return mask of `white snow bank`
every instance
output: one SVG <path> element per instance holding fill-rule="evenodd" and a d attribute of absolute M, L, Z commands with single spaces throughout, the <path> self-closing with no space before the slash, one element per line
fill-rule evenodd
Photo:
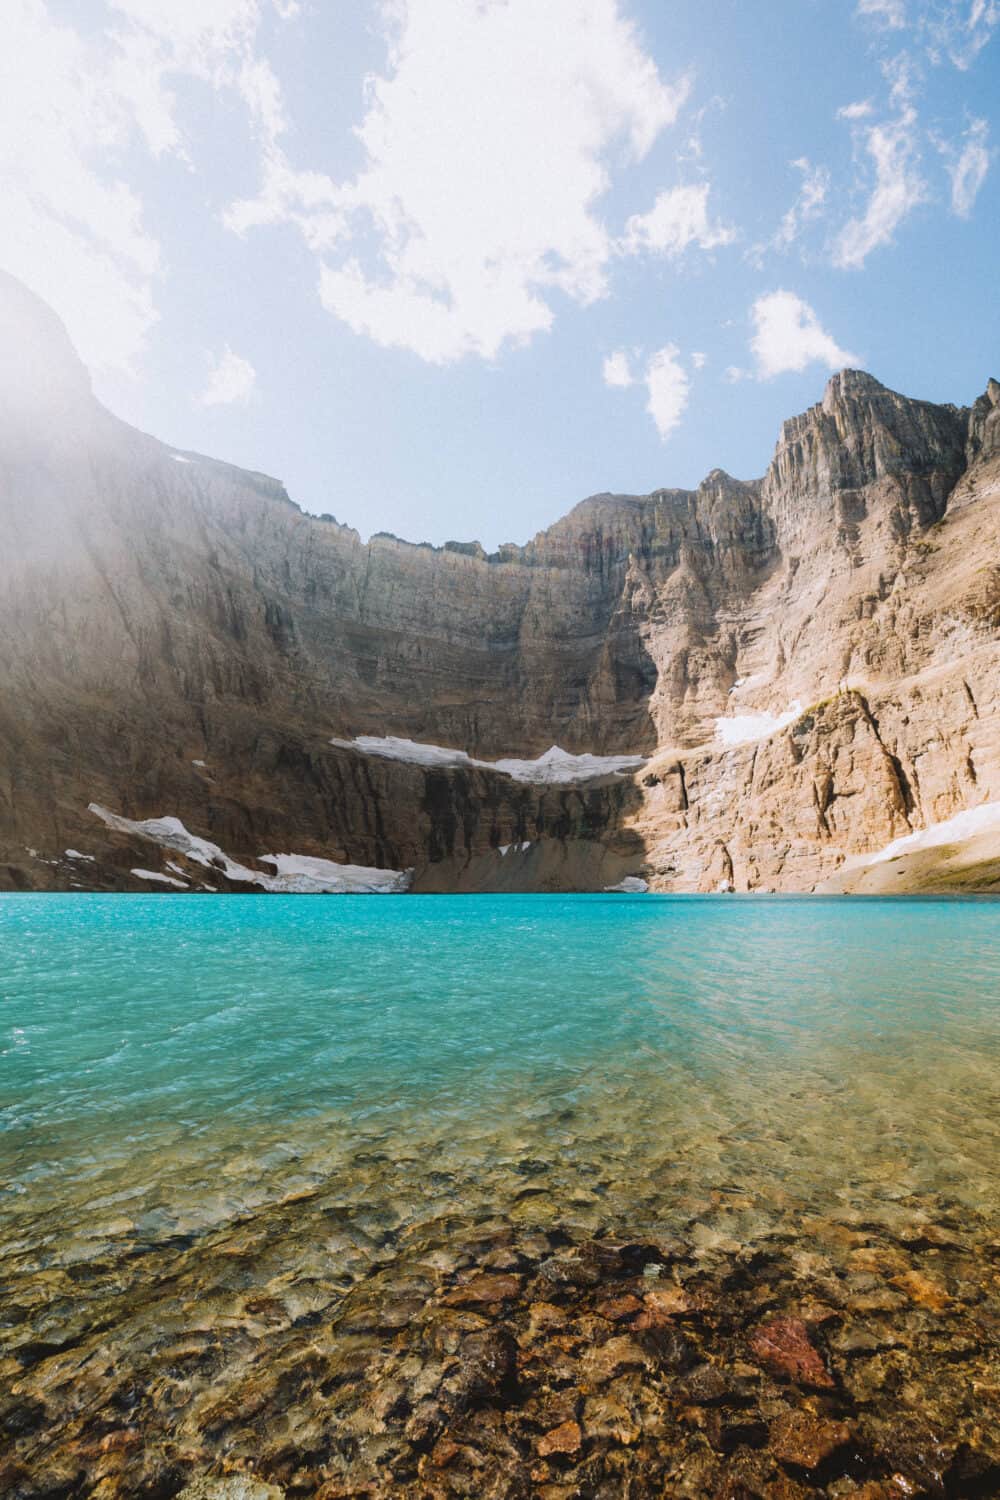
<path fill-rule="evenodd" d="M 715 722 L 716 739 L 725 746 L 729 747 L 764 739 L 795 721 L 803 712 L 802 704 L 797 699 L 784 713 L 777 715 L 767 712 L 739 714 L 717 718 Z"/>
<path fill-rule="evenodd" d="M 296 882 L 295 889 L 340 893 L 345 892 L 376 894 L 402 893 L 408 889 L 413 873 L 337 863 L 317 857 L 288 854 L 288 855 L 259 855 L 261 863 L 273 864 L 278 879 Z"/>
<path fill-rule="evenodd" d="M 535 760 L 505 759 L 492 763 L 494 768 L 520 782 L 536 784 L 563 784 L 587 780 L 600 775 L 621 774 L 639 769 L 648 758 L 641 756 L 598 756 L 587 753 L 573 755 L 553 745 L 549 750 Z"/>
<path fill-rule="evenodd" d="M 619 883 L 604 887 L 605 892 L 635 894 L 640 894 L 648 892 L 648 882 L 640 877 L 632 876 L 626 876 Z"/>
<path fill-rule="evenodd" d="M 363 753 L 381 758 L 430 767 L 470 767 L 482 763 L 474 761 L 463 751 L 393 736 L 359 736 L 352 740 L 333 738 L 330 742 L 341 748 L 359 750 Z"/>
<path fill-rule="evenodd" d="M 83 853 L 77 850 L 68 848 L 64 852 L 67 858 L 75 860 L 91 862 L 95 862 L 95 856 Z"/>
<path fill-rule="evenodd" d="M 161 883 L 180 889 L 189 889 L 189 882 L 159 873 L 138 868 L 134 868 L 129 872 L 134 876 L 145 881 Z"/>
<path fill-rule="evenodd" d="M 275 864 L 274 875 L 242 865 L 225 854 L 218 845 L 190 833 L 179 819 L 171 816 L 144 820 L 132 820 L 116 815 L 96 804 L 90 804 L 88 809 L 114 830 L 143 837 L 160 846 L 177 852 L 208 869 L 224 873 L 231 881 L 252 884 L 273 893 L 384 893 L 407 890 L 413 871 L 401 872 L 349 865 L 303 856 L 290 855 L 262 856 L 262 862 Z"/>
<path fill-rule="evenodd" d="M 912 852 L 970 839 L 979 834 L 994 830 L 1000 830 L 1000 802 L 988 802 L 956 814 L 951 818 L 895 840 L 874 855 L 868 857 L 867 863 L 872 864 L 894 859 Z"/>
<path fill-rule="evenodd" d="M 172 453 L 171 456 L 174 461 L 184 464 L 190 464 L 191 460 L 183 455 L 178 453 Z"/>
<path fill-rule="evenodd" d="M 365 754 L 427 767 L 444 768 L 484 768 L 498 771 L 520 782 L 535 784 L 566 784 L 590 779 L 597 776 L 636 770 L 646 762 L 645 756 L 597 756 L 589 754 L 573 755 L 555 745 L 535 760 L 507 758 L 492 762 L 474 759 L 464 751 L 392 736 L 358 736 L 354 740 L 332 739 L 331 743 L 343 748 L 356 749 Z"/>

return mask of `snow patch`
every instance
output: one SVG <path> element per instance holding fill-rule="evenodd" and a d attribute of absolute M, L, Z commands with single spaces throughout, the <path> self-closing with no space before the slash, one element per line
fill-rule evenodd
<path fill-rule="evenodd" d="M 726 748 L 764 739 L 798 719 L 803 711 L 801 702 L 797 700 L 783 713 L 778 715 L 767 712 L 741 714 L 721 717 L 715 720 L 716 739 Z"/>
<path fill-rule="evenodd" d="M 406 891 L 412 878 L 412 871 L 401 872 L 341 864 L 308 856 L 286 855 L 261 855 L 261 862 L 274 864 L 276 873 L 270 874 L 247 867 L 232 859 L 217 845 L 190 833 L 179 818 L 169 816 L 144 820 L 133 820 L 114 814 L 97 804 L 90 804 L 88 809 L 113 830 L 145 838 L 165 849 L 172 850 L 214 872 L 223 873 L 230 881 L 252 884 L 272 893 L 366 893 L 381 894 Z"/>
<path fill-rule="evenodd" d="M 203 768 L 206 766 L 206 762 L 201 759 L 195 759 L 190 763 L 196 767 Z"/>
<path fill-rule="evenodd" d="M 463 751 L 415 741 L 395 736 L 359 736 L 352 740 L 332 738 L 331 743 L 341 748 L 354 749 L 376 757 L 435 768 L 466 768 L 482 764 L 472 759 Z"/>
<path fill-rule="evenodd" d="M 139 868 L 134 868 L 129 872 L 134 876 L 145 881 L 160 883 L 179 889 L 190 889 L 187 881 L 179 879 L 159 873 Z"/>
<path fill-rule="evenodd" d="M 626 876 L 620 882 L 605 887 L 603 891 L 613 893 L 640 894 L 648 892 L 649 886 L 647 880 L 634 876 Z"/>
<path fill-rule="evenodd" d="M 74 849 L 66 849 L 64 852 L 66 857 L 73 860 L 95 862 L 95 856 L 83 853 Z"/>
<path fill-rule="evenodd" d="M 405 872 L 337 863 L 317 857 L 288 854 L 286 855 L 259 855 L 260 862 L 272 864 L 277 878 L 287 883 L 285 888 L 305 892 L 384 894 L 396 894 L 405 892 L 411 883 L 412 871 Z"/>
<path fill-rule="evenodd" d="M 897 839 L 867 859 L 868 865 L 888 861 L 910 853 L 951 843 L 964 841 L 986 832 L 1000 829 L 1000 802 L 987 802 L 976 807 L 962 811 L 951 818 Z"/>
<path fill-rule="evenodd" d="M 629 756 L 599 756 L 586 753 L 575 755 L 553 746 L 535 761 L 509 758 L 492 763 L 493 768 L 520 782 L 535 784 L 564 784 L 587 780 L 600 775 L 629 773 L 638 769 L 645 764 L 647 757 L 639 755 Z"/>
<path fill-rule="evenodd" d="M 178 453 L 172 453 L 171 456 L 174 461 L 184 464 L 189 464 L 193 461 L 183 455 Z"/>
<path fill-rule="evenodd" d="M 533 760 L 506 758 L 493 762 L 475 759 L 463 751 L 393 736 L 358 736 L 354 740 L 332 739 L 331 743 L 341 748 L 356 749 L 365 754 L 432 768 L 481 768 L 498 771 L 520 782 L 534 784 L 564 784 L 587 780 L 600 775 L 622 774 L 639 769 L 648 757 L 638 755 L 598 756 L 587 753 L 574 755 L 554 745 L 541 756 Z"/>

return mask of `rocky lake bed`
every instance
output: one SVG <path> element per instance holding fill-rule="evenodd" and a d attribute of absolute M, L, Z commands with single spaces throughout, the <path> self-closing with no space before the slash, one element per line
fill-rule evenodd
<path fill-rule="evenodd" d="M 22 897 L 3 907 L 6 972 L 0 1247 L 0 1494 L 13 1500 L 197 1500 L 701 1497 L 717 1500 L 1000 1495 L 1000 937 L 990 901 L 682 901 L 618 898 L 380 898 L 373 900 Z"/>
<path fill-rule="evenodd" d="M 351 1194 L 307 1188 L 219 1229 L 152 1242 L 122 1218 L 85 1258 L 50 1248 L 34 1258 L 5 1246 L 0 1489 L 7 1496 L 175 1496 L 202 1478 L 206 1497 L 542 1496 L 839 1497 L 988 1496 L 1000 1493 L 1000 1239 L 996 1220 L 941 1196 L 889 1195 L 860 1209 L 845 1202 L 822 1213 L 784 1188 L 726 1182 L 700 1189 L 680 1170 L 630 1184 L 606 1183 L 599 1172 L 555 1173 L 530 1156 L 472 1183 L 447 1170 L 409 1165 L 409 1193 L 420 1201 L 404 1213 L 373 1190 L 401 1170 L 377 1150 L 359 1155 Z M 604 1204 L 632 1197 L 631 1223 Z"/>

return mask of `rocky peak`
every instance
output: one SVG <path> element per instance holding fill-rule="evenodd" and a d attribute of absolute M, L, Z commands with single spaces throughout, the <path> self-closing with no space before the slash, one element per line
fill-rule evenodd
<path fill-rule="evenodd" d="M 975 402 L 969 413 L 966 459 L 970 465 L 976 461 L 988 459 L 1000 454 L 1000 382 L 990 377 L 985 392 Z"/>
<path fill-rule="evenodd" d="M 64 325 L 52 309 L 14 277 L 0 271 L 0 413 L 7 423 L 60 426 L 95 410 L 88 372 L 74 349 Z"/>
<path fill-rule="evenodd" d="M 964 469 L 968 413 L 963 409 L 903 397 L 861 370 L 843 370 L 829 380 L 821 402 L 785 422 L 764 483 L 764 493 L 779 518 L 800 524 L 806 514 L 826 513 L 837 493 L 861 490 L 887 477 L 904 475 L 923 480 L 934 497 L 928 512 L 938 512 Z"/>

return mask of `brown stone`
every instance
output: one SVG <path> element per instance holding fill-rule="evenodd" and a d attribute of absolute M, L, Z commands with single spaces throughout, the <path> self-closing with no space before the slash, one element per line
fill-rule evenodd
<path fill-rule="evenodd" d="M 758 1326 L 750 1336 L 750 1347 L 760 1363 L 774 1375 L 802 1384 L 820 1388 L 831 1388 L 834 1383 L 810 1337 L 807 1327 L 801 1319 L 784 1316 L 777 1316 Z"/>
<path fill-rule="evenodd" d="M 461 1451 L 460 1445 L 447 1437 L 442 1437 L 435 1445 L 430 1456 L 432 1465 L 437 1468 L 445 1468 Z"/>
<path fill-rule="evenodd" d="M 582 1442 L 582 1433 L 579 1424 L 573 1420 L 569 1420 L 552 1429 L 541 1436 L 536 1444 L 538 1455 L 544 1458 L 554 1454 L 572 1454 L 578 1451 Z"/>
<path fill-rule="evenodd" d="M 898 1251 L 886 1248 L 861 1247 L 851 1251 L 847 1258 L 847 1264 L 850 1270 L 884 1276 L 897 1275 L 907 1272 L 910 1264 L 908 1258 Z"/>
<path fill-rule="evenodd" d="M 636 1442 L 641 1434 L 641 1426 L 627 1407 L 615 1397 L 605 1394 L 587 1397 L 584 1404 L 583 1425 L 588 1436 L 596 1438 L 607 1438 L 625 1445 L 630 1445 Z"/>
<path fill-rule="evenodd" d="M 838 1449 L 850 1440 L 851 1428 L 847 1423 L 825 1419 L 806 1411 L 791 1411 L 778 1417 L 770 1426 L 770 1442 L 772 1451 L 780 1461 L 807 1470 L 813 1470 Z"/>
<path fill-rule="evenodd" d="M 646 1311 L 653 1320 L 680 1316 L 691 1311 L 694 1305 L 693 1299 L 684 1289 L 674 1284 L 658 1284 L 652 1289 L 644 1293 L 643 1300 Z"/>
<path fill-rule="evenodd" d="M 582 1360 L 582 1376 L 592 1385 L 602 1385 L 623 1370 L 647 1367 L 650 1362 L 649 1356 L 637 1342 L 625 1334 L 609 1338 L 604 1344 L 593 1347 L 587 1351 Z"/>
<path fill-rule="evenodd" d="M 638 1298 L 630 1293 L 598 1303 L 597 1312 L 601 1317 L 611 1322 L 624 1321 L 633 1317 L 642 1311 L 643 1304 Z"/>
<path fill-rule="evenodd" d="M 481 1274 L 448 1292 L 442 1300 L 446 1305 L 459 1307 L 492 1304 L 512 1300 L 520 1294 L 522 1284 L 520 1278 L 507 1274 Z"/>
<path fill-rule="evenodd" d="M 942 1312 L 949 1306 L 950 1299 L 946 1290 L 940 1284 L 916 1270 L 911 1270 L 892 1279 L 892 1284 L 902 1290 L 917 1304 L 935 1312 Z"/>

